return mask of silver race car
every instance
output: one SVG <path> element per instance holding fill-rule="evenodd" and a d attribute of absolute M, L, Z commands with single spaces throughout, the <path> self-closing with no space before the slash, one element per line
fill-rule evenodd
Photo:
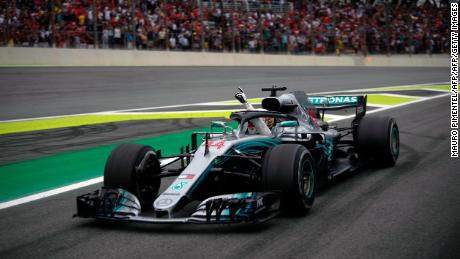
<path fill-rule="evenodd" d="M 304 215 L 313 205 L 318 185 L 343 173 L 353 171 L 369 163 L 385 166 L 394 166 L 399 154 L 399 133 L 396 121 L 389 117 L 366 117 L 366 96 L 308 96 L 303 92 L 287 93 L 277 97 L 277 92 L 287 88 L 275 87 L 261 89 L 271 92 L 269 97 L 262 99 L 262 109 L 255 109 L 247 100 L 241 88 L 234 96 L 244 105 L 245 110 L 232 113 L 230 118 L 232 122 L 213 121 L 209 132 L 196 132 L 191 135 L 191 143 L 184 148 L 180 154 L 172 156 L 162 156 L 161 151 L 148 146 L 133 144 L 123 144 L 113 150 L 106 163 L 103 186 L 100 190 L 77 197 L 77 217 L 89 217 L 106 220 L 129 221 L 152 223 L 228 223 L 263 222 L 282 212 Z M 349 127 L 339 128 L 324 121 L 324 115 L 327 110 L 354 109 L 354 116 Z M 174 181 L 160 193 L 161 178 L 175 177 Z"/>

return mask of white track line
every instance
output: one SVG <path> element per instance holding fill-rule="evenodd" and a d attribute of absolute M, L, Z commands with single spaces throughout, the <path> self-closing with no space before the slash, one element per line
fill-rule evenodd
<path fill-rule="evenodd" d="M 206 104 L 204 103 L 195 103 L 191 104 L 185 104 L 175 105 L 161 106 L 151 107 L 137 108 L 121 110 L 108 111 L 102 112 L 105 113 L 117 113 L 132 112 L 148 110 L 162 109 L 171 108 L 177 108 L 191 106 L 200 106 Z"/>
<path fill-rule="evenodd" d="M 416 86 L 426 86 L 445 85 L 450 85 L 450 82 L 440 82 L 436 83 L 416 84 L 409 85 L 389 86 L 378 87 L 374 88 L 357 89 L 338 91 L 333 91 L 314 93 L 317 94 L 325 94 L 344 93 L 352 93 L 370 91 L 377 91 L 384 90 L 388 88 L 410 88 Z"/>
<path fill-rule="evenodd" d="M 85 187 L 103 182 L 103 176 L 91 179 L 62 187 L 48 191 L 43 192 L 36 194 L 27 196 L 17 199 L 1 203 L 0 204 L 0 210 L 22 204 L 52 196 L 66 192 L 78 189 Z M 177 159 L 175 158 L 169 158 L 161 160 L 161 164 L 166 164 Z"/>
<path fill-rule="evenodd" d="M 241 107 L 239 109 L 235 109 L 217 110 L 193 110 L 175 111 L 155 112 L 129 112 L 117 113 L 105 112 L 102 114 L 109 115 L 118 115 L 116 114 L 123 115 L 148 115 L 163 114 L 167 114 L 186 113 L 198 113 L 217 112 L 229 112 L 243 110 Z"/>
<path fill-rule="evenodd" d="M 420 88 L 420 90 L 430 91 L 439 92 L 451 92 L 451 90 L 434 89 L 432 88 Z"/>
<path fill-rule="evenodd" d="M 74 114 L 66 115 L 58 115 L 48 116 L 29 118 L 16 119 L 6 120 L 0 120 L 0 122 L 15 122 L 31 120 L 52 119 L 57 118 L 70 117 L 90 115 L 100 115 L 117 113 L 138 111 L 159 109 L 172 108 L 176 108 L 189 106 L 193 106 L 208 105 L 213 103 L 217 103 L 228 102 L 229 100 L 212 102 L 207 102 L 188 104 L 174 105 L 149 107 L 128 109 L 120 110 L 113 110 L 97 112 L 85 113 Z M 409 85 L 391 86 L 387 86 L 375 88 L 371 88 L 378 90 L 378 89 L 400 87 L 426 86 L 432 85 L 445 84 L 450 84 L 450 82 L 441 82 L 437 83 L 433 83 L 417 84 Z M 325 94 L 336 93 L 358 92 L 370 89 L 353 89 L 355 90 L 333 91 L 327 92 L 311 93 L 311 95 Z"/>
<path fill-rule="evenodd" d="M 231 106 L 242 105 L 239 103 L 224 103 L 227 101 L 224 101 L 220 102 L 212 102 L 202 103 L 202 105 L 207 106 Z"/>
<path fill-rule="evenodd" d="M 383 108 L 391 106 L 391 105 L 378 104 L 368 103 L 367 102 L 367 106 L 370 107 L 374 107 Z"/>
<path fill-rule="evenodd" d="M 34 120 L 53 119 L 58 118 L 82 116 L 93 115 L 99 115 L 116 114 L 120 113 L 125 114 L 125 112 L 131 112 L 147 110 L 163 109 L 170 108 L 177 108 L 191 106 L 199 106 L 205 104 L 203 103 L 195 103 L 193 104 L 189 104 L 173 105 L 165 106 L 149 107 L 132 109 L 122 110 L 105 111 L 99 112 L 84 113 L 65 115 L 46 116 L 42 117 L 27 118 L 19 119 L 4 120 L 0 120 L 0 122 L 14 122 L 23 121 Z M 165 112 L 156 112 L 159 113 L 167 113 Z M 135 114 L 142 114 L 140 113 L 132 113 Z M 181 111 L 176 111 L 179 112 Z"/>
<path fill-rule="evenodd" d="M 412 104 L 430 100 L 444 97 L 452 95 L 449 93 L 445 93 L 447 94 L 443 94 L 430 97 L 422 98 L 413 101 L 390 106 L 384 108 L 373 110 L 366 113 L 373 113 L 381 111 L 387 110 L 404 106 Z"/>
<path fill-rule="evenodd" d="M 421 99 L 426 99 L 427 97 L 416 96 L 410 95 L 397 94 L 387 93 L 381 93 L 377 95 L 381 95 L 393 97 L 412 98 Z"/>
<path fill-rule="evenodd" d="M 446 94 L 438 95 L 432 97 L 420 99 L 409 102 L 399 104 L 376 109 L 371 111 L 366 111 L 366 114 L 370 114 L 378 112 L 396 108 L 421 102 L 430 100 L 444 97 L 452 95 L 449 93 Z M 355 117 L 355 114 L 351 114 L 353 115 L 348 115 L 343 117 L 343 118 L 338 119 L 329 121 L 330 122 L 334 122 L 351 118 Z"/>
<path fill-rule="evenodd" d="M 103 177 L 99 177 L 77 183 L 55 189 L 48 191 L 24 197 L 6 202 L 0 203 L 0 210 L 3 209 L 34 201 L 66 192 L 74 190 L 92 185 L 100 183 L 103 181 Z M 385 107 L 370 111 L 366 112 L 369 114 L 400 107 L 429 100 L 443 97 L 451 95 L 449 93 L 444 94 L 426 98 L 423 98 L 413 101 L 396 105 Z M 351 118 L 352 118 L 356 115 L 352 114 L 347 116 L 333 115 L 334 119 L 333 119 L 328 122 L 335 122 Z M 167 163 L 175 159 L 174 157 L 169 159 L 165 159 L 161 161 L 162 164 Z"/>
<path fill-rule="evenodd" d="M 98 177 L 89 180 L 66 186 L 55 189 L 48 191 L 32 195 L 17 199 L 6 202 L 0 203 L 0 210 L 21 204 L 27 203 L 33 201 L 48 197 L 69 191 L 85 187 L 91 185 L 99 183 L 103 181 L 103 177 Z"/>
<path fill-rule="evenodd" d="M 104 114 L 104 112 L 94 112 L 92 113 L 85 113 L 66 115 L 47 116 L 41 117 L 27 118 L 17 119 L 5 120 L 1 120 L 0 122 L 17 122 L 24 121 L 37 120 L 41 120 L 58 118 L 83 116 L 90 115 Z"/>

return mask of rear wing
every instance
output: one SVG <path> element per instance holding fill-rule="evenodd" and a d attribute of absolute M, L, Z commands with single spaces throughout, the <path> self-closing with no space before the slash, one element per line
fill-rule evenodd
<path fill-rule="evenodd" d="M 321 112 L 321 118 L 324 119 L 324 112 L 330 110 L 337 110 L 356 107 L 356 115 L 354 121 L 355 122 L 359 121 L 366 113 L 367 95 L 335 95 L 331 96 L 308 96 L 306 102 L 306 108 L 316 110 L 318 116 Z"/>

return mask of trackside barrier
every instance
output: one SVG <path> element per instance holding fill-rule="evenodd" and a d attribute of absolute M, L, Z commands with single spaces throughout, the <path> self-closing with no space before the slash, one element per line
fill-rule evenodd
<path fill-rule="evenodd" d="M 334 56 L 310 56 L 228 53 L 214 53 L 192 52 L 124 50 L 80 49 L 31 48 L 0 47 L 0 66 L 363 66 L 386 67 L 450 67 L 450 59 L 448 55 L 395 55 L 391 56 L 375 55 L 365 57 L 352 55 Z"/>

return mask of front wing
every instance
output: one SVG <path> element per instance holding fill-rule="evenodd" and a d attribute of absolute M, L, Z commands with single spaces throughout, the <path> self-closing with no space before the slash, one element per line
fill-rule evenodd
<path fill-rule="evenodd" d="M 77 197 L 77 212 L 74 216 L 86 218 L 94 218 L 106 220 L 127 221 L 149 223 L 180 223 L 213 224 L 252 223 L 258 223 L 266 221 L 279 214 L 279 198 L 278 194 L 271 192 L 254 192 L 230 194 L 211 197 L 201 202 L 195 211 L 189 217 L 177 218 L 168 218 L 142 215 L 140 204 L 136 196 L 123 189 L 113 189 L 103 188 L 92 193 L 85 194 Z"/>

